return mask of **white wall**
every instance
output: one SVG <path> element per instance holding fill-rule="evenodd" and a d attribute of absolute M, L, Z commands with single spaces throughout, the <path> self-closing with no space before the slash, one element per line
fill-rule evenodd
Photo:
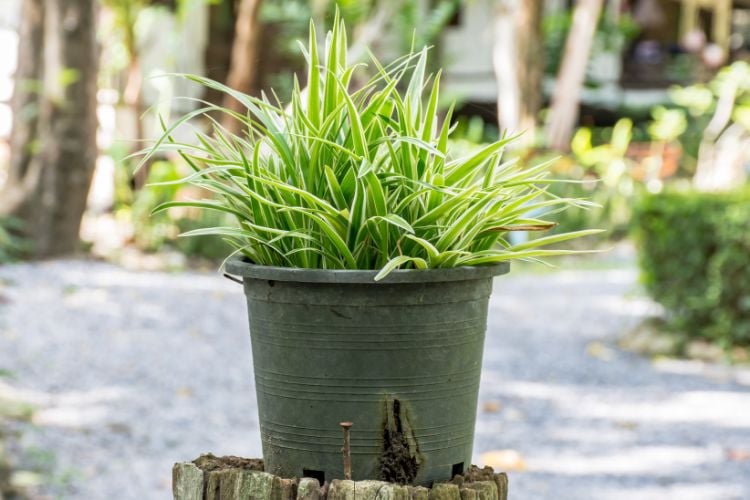
<path fill-rule="evenodd" d="M 493 25 L 493 2 L 489 0 L 474 0 L 461 3 L 460 26 L 446 28 L 440 44 L 441 60 L 444 65 L 444 83 L 446 92 L 459 99 L 465 99 L 482 102 L 494 102 L 496 98 L 496 85 L 492 61 Z"/>

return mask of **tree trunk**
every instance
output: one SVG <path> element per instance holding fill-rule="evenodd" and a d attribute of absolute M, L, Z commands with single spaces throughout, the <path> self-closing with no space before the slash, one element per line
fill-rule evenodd
<path fill-rule="evenodd" d="M 9 141 L 11 154 L 7 180 L 0 194 L 0 215 L 7 215 L 17 212 L 20 205 L 27 196 L 27 192 L 31 190 L 38 175 L 36 170 L 30 171 L 36 152 L 40 145 L 38 134 L 39 110 L 43 70 L 44 28 L 44 13 L 43 0 L 24 0 L 21 7 L 21 23 L 19 31 L 18 62 L 15 74 L 15 84 L 11 105 L 14 119 Z"/>
<path fill-rule="evenodd" d="M 542 26 L 543 8 L 543 0 L 523 0 L 516 14 L 517 49 L 518 57 L 516 68 L 520 91 L 520 127 L 528 137 L 527 142 L 532 142 L 537 123 L 537 117 L 542 105 L 543 95 L 542 84 L 544 69 L 544 58 Z"/>
<path fill-rule="evenodd" d="M 523 143 L 528 144 L 533 142 L 537 116 L 542 102 L 543 51 L 541 37 L 542 0 L 502 0 L 495 9 L 493 58 L 498 94 L 497 101 L 498 125 L 500 129 L 515 132 L 524 132 Z"/>
<path fill-rule="evenodd" d="M 226 83 L 231 61 L 231 50 L 234 38 L 234 26 L 235 22 L 234 7 L 234 0 L 222 0 L 209 5 L 209 31 L 207 44 L 204 53 L 206 76 L 211 79 L 222 83 Z M 211 103 L 220 104 L 223 98 L 223 94 L 216 90 L 206 88 L 204 99 Z"/>
<path fill-rule="evenodd" d="M 252 93 L 256 82 L 259 53 L 260 28 L 259 16 L 262 0 L 241 0 L 235 26 L 235 38 L 232 48 L 230 69 L 227 79 L 227 83 L 229 87 L 247 94 Z M 244 107 L 236 100 L 225 94 L 223 106 L 236 112 L 245 113 Z M 236 133 L 240 129 L 241 123 L 234 119 L 229 115 L 225 115 L 222 124 L 229 130 Z"/>
<path fill-rule="evenodd" d="M 127 73 L 127 82 L 123 94 L 125 103 L 130 107 L 134 120 L 134 128 L 135 140 L 130 152 L 134 153 L 143 146 L 141 142 L 145 139 L 145 134 L 143 122 L 143 117 L 145 110 L 142 93 L 143 85 L 143 78 L 140 60 L 140 56 L 137 49 L 131 52 Z M 149 169 L 150 165 L 145 165 L 134 174 L 133 183 L 135 189 L 142 189 L 147 183 Z"/>
<path fill-rule="evenodd" d="M 134 4 L 124 8 L 130 9 L 127 16 L 127 25 L 125 29 L 125 46 L 129 59 L 126 84 L 123 93 L 123 101 L 130 107 L 134 120 L 134 128 L 135 140 L 130 152 L 135 153 L 141 146 L 141 141 L 145 139 L 143 116 L 145 109 L 143 101 L 143 74 L 140 59 L 140 49 L 138 45 L 135 25 L 139 10 Z M 146 185 L 148 174 L 148 165 L 146 165 L 134 174 L 134 189 L 140 189 Z"/>
<path fill-rule="evenodd" d="M 602 8 L 603 0 L 578 0 L 574 9 L 573 20 L 567 39 L 562 62 L 556 82 L 547 124 L 547 135 L 548 145 L 555 150 L 564 151 L 568 150 L 570 141 L 577 121 L 580 101 L 580 93 L 584 82 L 587 64 L 598 21 Z"/>
<path fill-rule="evenodd" d="M 96 0 L 24 0 L 24 25 L 28 22 L 26 12 L 38 12 L 43 18 L 43 29 L 39 37 L 23 42 L 19 48 L 19 71 L 13 103 L 15 120 L 13 133 L 11 171 L 0 200 L 0 214 L 17 217 L 23 223 L 25 236 L 31 240 L 35 257 L 46 257 L 69 253 L 77 250 L 80 224 L 96 160 L 96 87 L 98 52 L 96 40 Z M 36 98 L 40 113 L 35 123 L 24 120 L 24 64 L 37 68 L 36 80 L 44 82 Z M 32 54 L 27 51 L 33 43 L 37 43 Z"/>
<path fill-rule="evenodd" d="M 493 59 L 497 88 L 497 105 L 498 125 L 500 130 L 515 133 L 519 132 L 521 108 L 521 91 L 519 85 L 519 76 L 515 70 L 518 66 L 519 58 L 517 47 L 517 37 L 515 21 L 516 11 L 521 9 L 520 4 L 522 0 L 501 0 L 495 8 L 493 28 Z"/>

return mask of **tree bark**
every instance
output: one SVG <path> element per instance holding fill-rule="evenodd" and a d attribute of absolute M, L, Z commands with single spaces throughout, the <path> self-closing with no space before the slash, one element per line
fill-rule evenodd
<path fill-rule="evenodd" d="M 562 62 L 556 82 L 547 124 L 547 139 L 549 147 L 556 150 L 565 151 L 569 149 L 569 145 L 578 117 L 581 90 L 584 82 L 587 64 L 598 21 L 602 8 L 603 0 L 578 0 L 574 10 L 573 21 L 567 39 Z"/>
<path fill-rule="evenodd" d="M 493 33 L 493 59 L 497 88 L 497 106 L 498 124 L 500 131 L 519 132 L 521 109 L 521 92 L 519 84 L 519 76 L 516 71 L 518 64 L 517 36 L 515 21 L 516 11 L 521 9 L 520 0 L 502 0 L 495 6 Z"/>
<path fill-rule="evenodd" d="M 231 49 L 234 41 L 235 17 L 234 0 L 221 0 L 209 5 L 209 32 L 207 44 L 204 53 L 206 76 L 211 79 L 226 84 L 231 60 Z M 205 88 L 205 99 L 210 103 L 221 104 L 224 95 L 215 89 Z"/>
<path fill-rule="evenodd" d="M 96 40 L 96 0 L 24 0 L 23 23 L 28 23 L 26 13 L 38 13 L 43 19 L 43 29 L 28 41 L 23 38 L 19 51 L 19 70 L 13 104 L 15 118 L 11 156 L 11 172 L 0 198 L 0 214 L 16 217 L 22 222 L 25 236 L 32 241 L 34 256 L 47 257 L 74 252 L 78 247 L 80 223 L 84 210 L 97 155 L 96 140 L 96 87 L 98 52 Z M 43 82 L 35 100 L 24 94 L 25 65 L 35 68 L 34 80 Z M 36 122 L 24 120 L 24 104 L 35 103 L 40 108 Z M 33 46 L 34 53 L 27 52 Z"/>
<path fill-rule="evenodd" d="M 542 84 L 544 68 L 544 54 L 542 36 L 543 0 L 523 0 L 516 14 L 517 49 L 518 57 L 516 68 L 520 91 L 520 127 L 529 138 L 527 142 L 532 141 L 536 127 L 538 114 L 541 109 L 543 97 Z"/>
<path fill-rule="evenodd" d="M 497 103 L 498 125 L 501 130 L 508 130 L 512 132 L 525 132 L 523 143 L 528 144 L 533 142 L 537 114 L 541 108 L 542 98 L 543 51 L 541 38 L 542 0 L 502 0 L 495 8 L 493 59 L 498 92 Z"/>
<path fill-rule="evenodd" d="M 244 93 L 249 94 L 253 92 L 257 77 L 257 71 L 259 55 L 260 25 L 259 16 L 262 0 L 241 0 L 235 26 L 235 37 L 232 48 L 230 68 L 227 78 L 227 86 Z M 245 112 L 241 103 L 225 94 L 223 105 L 230 110 L 241 113 Z M 222 125 L 232 132 L 237 133 L 241 127 L 241 123 L 226 113 Z"/>
<path fill-rule="evenodd" d="M 123 100 L 130 108 L 134 118 L 134 128 L 135 140 L 130 152 L 135 153 L 141 146 L 140 141 L 145 139 L 143 116 L 145 109 L 143 99 L 143 73 L 140 58 L 140 52 L 135 27 L 136 21 L 141 8 L 134 2 L 122 8 L 127 9 L 124 43 L 129 59 L 126 84 L 123 93 Z M 142 189 L 147 181 L 149 166 L 145 165 L 139 171 L 134 174 L 134 189 Z"/>
<path fill-rule="evenodd" d="M 26 193 L 33 188 L 33 183 L 39 172 L 29 171 L 40 144 L 38 134 L 39 110 L 43 72 L 44 24 L 44 15 L 43 0 L 24 0 L 21 6 L 21 23 L 19 31 L 18 62 L 15 74 L 15 84 L 11 104 L 14 119 L 9 141 L 11 153 L 8 175 L 4 188 L 0 192 L 0 215 L 8 215 L 17 211 L 20 205 L 26 197 Z"/>

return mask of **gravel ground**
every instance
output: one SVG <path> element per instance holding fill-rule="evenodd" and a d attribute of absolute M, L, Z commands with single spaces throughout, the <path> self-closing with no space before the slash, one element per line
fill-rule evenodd
<path fill-rule="evenodd" d="M 215 274 L 135 272 L 104 263 L 69 260 L 0 267 L 0 367 L 15 374 L 3 387 L 37 406 L 33 424 L 20 424 L 26 461 L 46 461 L 51 471 L 43 494 L 76 499 L 169 499 L 171 463 L 192 458 L 203 452 L 261 456 L 244 303 L 240 288 Z M 681 500 L 750 499 L 750 377 L 746 371 L 683 361 L 652 362 L 616 349 L 617 336 L 657 308 L 639 294 L 634 270 L 625 268 L 538 273 L 520 272 L 497 279 L 491 305 L 475 449 L 477 463 L 487 462 L 511 470 L 511 499 Z"/>

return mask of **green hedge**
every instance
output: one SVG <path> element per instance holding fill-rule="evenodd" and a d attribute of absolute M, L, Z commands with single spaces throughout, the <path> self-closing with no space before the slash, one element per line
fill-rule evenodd
<path fill-rule="evenodd" d="M 689 338 L 702 338 L 717 342 L 725 347 L 736 345 L 750 345 L 750 188 L 739 192 L 715 194 L 688 192 L 676 192 L 646 196 L 635 210 L 635 221 L 642 278 L 649 294 L 666 308 L 671 324 Z"/>

